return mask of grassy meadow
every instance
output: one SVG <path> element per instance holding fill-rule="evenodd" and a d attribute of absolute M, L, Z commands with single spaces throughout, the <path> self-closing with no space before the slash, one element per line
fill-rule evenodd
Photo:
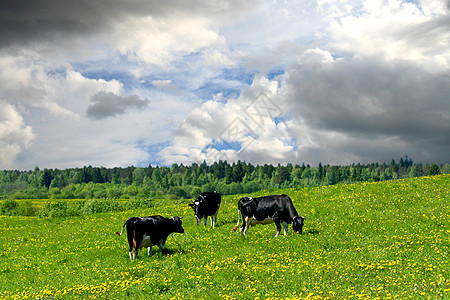
<path fill-rule="evenodd" d="M 306 217 L 303 235 L 294 234 L 290 228 L 287 235 L 274 238 L 276 231 L 275 224 L 250 227 L 247 240 L 232 230 L 237 220 L 237 201 L 243 195 L 223 196 L 217 227 L 197 225 L 191 208 L 187 206 L 190 200 L 161 200 L 152 208 L 63 218 L 14 217 L 0 216 L 0 299 L 123 299 L 132 297 L 136 299 L 281 299 L 376 299 L 450 299 L 450 174 L 393 181 L 296 189 L 287 189 L 256 192 L 252 196 L 285 193 L 291 197 L 299 214 Z M 113 233 L 120 230 L 125 220 L 132 216 L 145 216 L 155 214 L 183 216 L 184 234 L 174 234 L 168 238 L 165 253 L 156 249 L 148 257 L 145 249 L 139 253 L 138 259 L 131 263 L 128 254 L 126 235 L 119 237 Z"/>

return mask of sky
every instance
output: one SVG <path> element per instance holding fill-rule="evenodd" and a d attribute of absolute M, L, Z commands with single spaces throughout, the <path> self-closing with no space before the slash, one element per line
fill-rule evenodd
<path fill-rule="evenodd" d="M 417 163 L 450 163 L 450 0 L 330 0 L 268 0 L 264 1 L 222 0 L 129 0 L 0 0 L 0 169 L 69 168 L 88 166 L 115 167 L 207 163 L 222 160 L 233 162 L 239 160 L 254 164 L 319 164 L 346 165 L 354 163 L 389 162 L 407 156 Z"/>

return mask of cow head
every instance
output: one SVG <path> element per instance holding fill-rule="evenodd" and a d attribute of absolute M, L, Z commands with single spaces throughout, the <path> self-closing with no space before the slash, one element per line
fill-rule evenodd
<path fill-rule="evenodd" d="M 174 223 L 174 232 L 180 233 L 184 233 L 184 230 L 182 226 L 182 220 L 181 222 L 182 217 L 174 216 L 173 215 L 172 219 Z"/>
<path fill-rule="evenodd" d="M 302 231 L 304 223 L 305 218 L 304 217 L 296 216 L 294 217 L 293 218 L 293 222 L 292 227 L 294 232 L 299 232 L 297 233 L 302 234 Z"/>
<path fill-rule="evenodd" d="M 194 202 L 189 204 L 189 206 L 193 208 L 195 216 L 197 220 L 197 225 L 199 225 L 200 221 L 204 216 L 204 207 L 205 203 L 204 199 L 202 195 L 199 195 Z"/>

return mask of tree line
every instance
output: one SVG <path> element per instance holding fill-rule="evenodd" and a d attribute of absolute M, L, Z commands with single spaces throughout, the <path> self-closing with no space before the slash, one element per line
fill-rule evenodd
<path fill-rule="evenodd" d="M 397 161 L 393 160 L 389 163 L 354 164 L 346 166 L 324 165 L 320 163 L 316 166 L 292 164 L 274 166 L 269 164 L 259 165 L 238 161 L 231 164 L 226 161 L 218 161 L 211 165 L 194 163 L 189 166 L 174 164 L 170 167 L 166 166 L 160 166 L 112 168 L 85 166 L 81 168 L 57 169 L 41 169 L 37 166 L 32 170 L 27 171 L 11 170 L 0 170 L 0 199 L 144 199 L 161 197 L 186 198 L 194 197 L 202 192 L 215 190 L 224 195 L 245 193 L 280 188 L 317 186 L 322 185 L 333 185 L 339 183 L 348 183 L 380 181 L 449 173 L 450 169 L 449 164 L 416 164 L 407 156 Z"/>

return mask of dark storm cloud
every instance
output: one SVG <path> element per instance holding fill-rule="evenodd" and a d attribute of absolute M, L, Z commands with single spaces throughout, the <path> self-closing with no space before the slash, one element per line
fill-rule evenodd
<path fill-rule="evenodd" d="M 447 69 L 431 72 L 415 63 L 386 61 L 382 59 L 371 58 L 367 59 L 340 60 L 324 63 L 316 63 L 306 60 L 288 71 L 282 84 L 286 89 L 286 96 L 293 105 L 293 119 L 299 118 L 313 130 L 324 132 L 335 132 L 345 137 L 347 142 L 338 147 L 356 150 L 360 147 L 359 157 L 366 153 L 381 151 L 391 148 L 402 152 L 394 156 L 416 153 L 416 158 L 435 162 L 450 159 L 448 152 L 450 148 L 450 79 Z M 339 145 L 331 145 L 335 151 Z M 328 144 L 324 139 L 323 144 Z"/>
<path fill-rule="evenodd" d="M 130 110 L 142 109 L 147 107 L 149 105 L 150 101 L 146 99 L 140 99 L 137 95 L 125 96 L 119 96 L 111 92 L 99 92 L 93 96 L 88 107 L 86 111 L 87 116 L 92 119 L 104 119 L 109 117 L 113 117 L 124 114 Z"/>
<path fill-rule="evenodd" d="M 115 24 L 129 17 L 150 16 L 156 18 L 173 17 L 175 13 L 187 13 L 220 18 L 225 15 L 234 14 L 238 15 L 247 5 L 238 0 L 228 1 L 192 1 L 170 0 L 166 1 L 152 0 L 136 0 L 132 1 L 112 0 L 75 0 L 0 0 L 0 48 L 12 45 L 24 46 L 34 42 L 56 42 L 78 36 L 90 35 L 109 30 Z"/>

